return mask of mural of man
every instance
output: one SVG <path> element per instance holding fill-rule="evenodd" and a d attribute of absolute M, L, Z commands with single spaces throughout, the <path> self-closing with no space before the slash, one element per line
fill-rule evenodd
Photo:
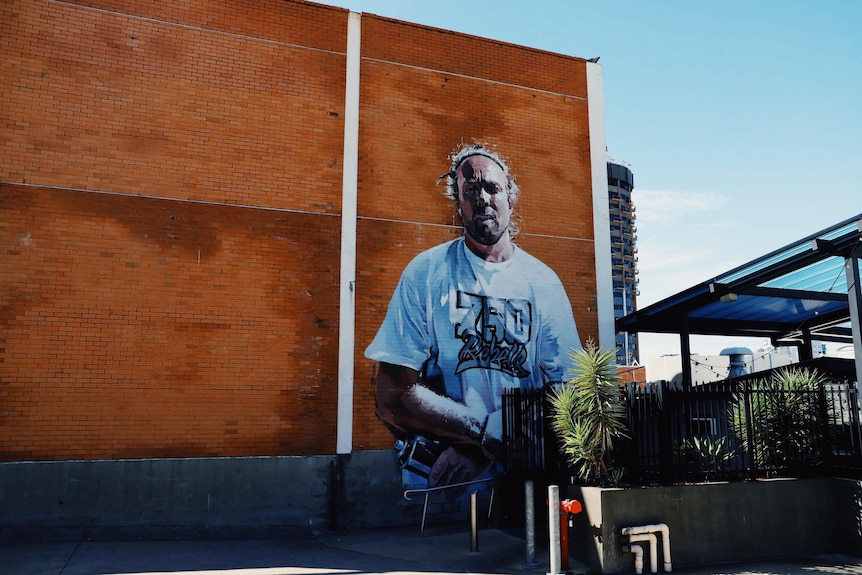
<path fill-rule="evenodd" d="M 403 271 L 380 329 L 364 355 L 379 362 L 377 380 L 377 413 L 401 438 L 421 442 L 410 468 L 427 476 L 429 487 L 469 481 L 484 476 L 503 456 L 501 407 L 503 390 L 510 388 L 530 389 L 565 379 L 569 351 L 582 348 L 570 304 L 559 277 L 546 265 L 513 243 L 516 226 L 512 219 L 520 191 L 506 163 L 495 151 L 483 145 L 463 145 L 452 153 L 450 171 L 438 180 L 446 180 L 446 195 L 453 200 L 464 229 L 463 236 L 430 249 L 416 256 Z"/>

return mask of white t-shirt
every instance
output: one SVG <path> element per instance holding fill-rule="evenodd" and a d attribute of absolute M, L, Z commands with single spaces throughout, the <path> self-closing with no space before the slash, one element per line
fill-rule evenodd
<path fill-rule="evenodd" d="M 569 300 L 557 275 L 545 264 L 517 247 L 509 260 L 499 263 L 490 263 L 478 257 L 467 248 L 463 237 L 432 248 L 420 254 L 405 268 L 378 333 L 365 352 L 366 358 L 423 371 L 429 383 L 442 380 L 445 395 L 474 409 L 479 414 L 495 412 L 501 408 L 503 389 L 517 387 L 527 389 L 566 379 L 571 349 L 582 349 Z"/>

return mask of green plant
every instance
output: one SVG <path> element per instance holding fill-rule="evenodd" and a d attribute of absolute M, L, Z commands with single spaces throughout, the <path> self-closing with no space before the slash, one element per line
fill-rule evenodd
<path fill-rule="evenodd" d="M 583 350 L 572 350 L 570 354 L 572 365 L 569 379 L 554 389 L 550 395 L 552 428 L 560 441 L 560 448 L 570 465 L 574 468 L 579 479 L 586 483 L 611 484 L 619 482 L 623 471 L 612 466 L 612 451 L 614 438 L 628 437 L 628 431 L 625 423 L 626 415 L 620 377 L 617 372 L 615 349 L 599 350 L 591 339 Z"/>
<path fill-rule="evenodd" d="M 734 431 L 739 441 L 749 454 L 753 465 L 760 469 L 785 469 L 800 471 L 811 468 L 821 462 L 822 454 L 819 446 L 820 428 L 818 392 L 825 378 L 816 371 L 805 368 L 791 367 L 778 370 L 767 379 L 758 381 L 747 394 L 748 402 L 745 395 L 738 395 L 732 416 Z"/>
<path fill-rule="evenodd" d="M 715 438 L 695 436 L 687 439 L 680 447 L 679 451 L 689 463 L 694 472 L 702 476 L 705 481 L 713 480 L 716 475 L 720 476 L 725 470 L 725 465 L 734 455 L 734 451 L 730 446 L 726 437 Z"/>

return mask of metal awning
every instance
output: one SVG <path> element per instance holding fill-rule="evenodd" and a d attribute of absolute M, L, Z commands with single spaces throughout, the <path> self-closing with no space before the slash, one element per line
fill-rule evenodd
<path fill-rule="evenodd" d="M 773 345 L 799 345 L 801 357 L 810 357 L 812 340 L 853 343 L 856 348 L 858 373 L 862 346 L 859 335 L 859 256 L 862 250 L 862 214 L 851 218 L 626 316 L 616 320 L 616 331 L 625 332 L 675 333 L 680 334 L 684 355 L 689 355 L 688 336 L 692 334 L 757 337 L 769 338 Z"/>

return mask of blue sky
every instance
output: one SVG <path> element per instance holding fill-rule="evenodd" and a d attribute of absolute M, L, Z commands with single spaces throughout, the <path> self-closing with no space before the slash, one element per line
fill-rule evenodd
<path fill-rule="evenodd" d="M 719 0 L 707 2 L 667 0 L 508 0 L 335 0 L 322 3 L 584 58 L 600 57 L 604 83 L 606 141 L 610 155 L 629 164 L 635 175 L 641 297 L 637 301 L 641 308 L 862 211 L 862 0 Z M 641 335 L 641 361 L 680 350 L 677 336 Z M 730 345 L 760 346 L 764 341 L 692 338 L 692 352 L 715 353 Z"/>

